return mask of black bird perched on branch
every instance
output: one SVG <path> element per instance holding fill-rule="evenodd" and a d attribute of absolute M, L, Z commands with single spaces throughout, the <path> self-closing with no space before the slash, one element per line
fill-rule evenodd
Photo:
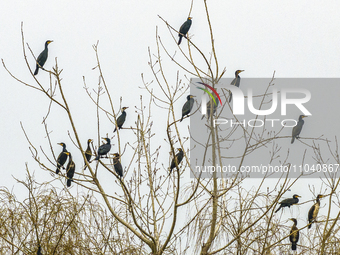
<path fill-rule="evenodd" d="M 72 182 L 75 171 L 75 164 L 73 160 L 72 161 L 72 156 L 70 152 L 65 152 L 65 154 L 67 154 L 69 158 L 68 164 L 66 169 L 67 175 L 67 187 L 70 187 L 71 186 L 71 182 Z"/>
<path fill-rule="evenodd" d="M 38 73 L 39 68 L 42 68 L 46 61 L 48 56 L 48 45 L 52 42 L 54 41 L 51 40 L 49 40 L 45 42 L 45 48 L 40 54 L 37 59 L 36 68 L 34 74 L 35 75 L 39 74 Z"/>
<path fill-rule="evenodd" d="M 92 139 L 88 139 L 87 144 L 87 148 L 85 152 L 85 156 L 86 160 L 87 161 L 85 161 L 84 162 L 85 166 L 84 171 L 87 167 L 86 162 L 90 163 L 90 162 L 92 155 L 92 151 L 90 145 L 90 144 L 93 140 Z"/>
<path fill-rule="evenodd" d="M 304 124 L 304 122 L 303 118 L 307 117 L 309 116 L 301 115 L 300 114 L 299 119 L 297 125 L 293 128 L 292 133 L 291 145 L 292 144 L 294 143 L 295 138 L 297 139 L 301 138 L 299 136 L 301 131 Z"/>
<path fill-rule="evenodd" d="M 63 147 L 63 149 L 61 153 L 60 153 L 57 159 L 57 166 L 56 173 L 57 175 L 60 171 L 60 168 L 62 168 L 66 161 L 68 156 L 67 156 L 66 152 L 67 152 L 66 148 L 66 144 L 64 143 L 57 143 Z"/>
<path fill-rule="evenodd" d="M 212 103 L 213 105 L 213 111 L 212 115 L 214 115 L 216 111 L 217 107 L 219 104 L 219 100 L 217 100 L 217 99 L 214 95 L 214 97 L 216 101 L 216 105 L 215 102 L 213 100 L 209 100 L 206 105 L 207 114 L 202 116 L 201 120 L 202 119 L 206 116 L 207 116 L 208 121 L 210 117 L 211 105 Z"/>
<path fill-rule="evenodd" d="M 310 229 L 312 225 L 313 222 L 315 221 L 319 211 L 320 205 L 320 198 L 324 197 L 323 195 L 319 194 L 316 199 L 316 203 L 311 207 L 308 213 L 308 223 L 309 221 L 308 229 Z"/>
<path fill-rule="evenodd" d="M 291 198 L 285 199 L 280 202 L 280 207 L 274 212 L 277 213 L 281 208 L 285 207 L 289 207 L 290 209 L 290 206 L 298 203 L 299 201 L 298 197 L 300 197 L 300 196 L 295 194 L 294 196 L 293 194 L 293 198 Z"/>
<path fill-rule="evenodd" d="M 121 129 L 123 124 L 124 124 L 126 118 L 126 114 L 125 110 L 129 107 L 123 107 L 122 109 L 122 113 L 117 119 L 117 125 L 115 129 L 114 132 L 117 130 L 117 127 L 118 125 L 118 129 Z"/>
<path fill-rule="evenodd" d="M 111 148 L 110 139 L 108 138 L 103 138 L 107 143 L 100 146 L 98 149 L 97 157 L 94 159 L 97 160 L 102 156 L 106 155 L 106 159 L 107 158 L 107 154 L 110 150 Z"/>
<path fill-rule="evenodd" d="M 187 38 L 186 35 L 188 32 L 191 26 L 192 22 L 192 17 L 188 17 L 186 21 L 184 22 L 180 28 L 178 36 L 179 36 L 178 46 L 179 45 L 180 45 L 183 35 L 186 39 Z"/>
<path fill-rule="evenodd" d="M 241 78 L 239 75 L 240 73 L 244 71 L 245 70 L 238 70 L 236 71 L 235 72 L 235 77 L 231 83 L 231 85 L 236 85 L 234 86 L 238 87 L 240 86 L 240 82 Z M 232 93 L 230 92 L 229 100 L 229 104 L 231 102 L 232 98 Z"/>
<path fill-rule="evenodd" d="M 114 156 L 113 160 L 115 172 L 118 174 L 116 175 L 119 175 L 121 179 L 123 176 L 123 169 L 120 161 L 120 157 L 119 153 L 115 153 L 113 154 Z"/>
<path fill-rule="evenodd" d="M 40 245 L 38 246 L 37 255 L 42 255 L 41 250 L 41 246 Z"/>
<path fill-rule="evenodd" d="M 171 174 L 173 168 L 176 168 L 177 165 L 178 167 L 181 162 L 183 158 L 184 154 L 182 149 L 180 148 L 178 148 L 178 152 L 179 151 L 172 160 L 171 162 L 170 169 L 170 173 L 168 174 Z"/>
<path fill-rule="evenodd" d="M 291 229 L 289 238 L 291 243 L 292 243 L 292 249 L 293 251 L 296 250 L 296 246 L 299 239 L 299 232 L 297 226 L 297 220 L 294 218 L 289 219 L 292 220 L 294 223 Z"/>
<path fill-rule="evenodd" d="M 187 101 L 185 103 L 182 108 L 182 117 L 180 121 L 180 123 L 183 119 L 185 115 L 189 115 L 189 114 L 191 111 L 193 107 L 194 103 L 194 99 L 192 99 L 196 96 L 188 95 L 187 97 Z"/>

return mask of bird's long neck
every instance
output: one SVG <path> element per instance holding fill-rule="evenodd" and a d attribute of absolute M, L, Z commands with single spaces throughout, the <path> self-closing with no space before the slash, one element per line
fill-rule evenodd
<path fill-rule="evenodd" d="M 316 205 L 317 203 L 320 207 L 320 199 L 318 197 L 316 200 Z"/>
<path fill-rule="evenodd" d="M 63 148 L 63 152 L 64 152 L 68 151 L 66 149 L 66 145 L 64 143 Z"/>

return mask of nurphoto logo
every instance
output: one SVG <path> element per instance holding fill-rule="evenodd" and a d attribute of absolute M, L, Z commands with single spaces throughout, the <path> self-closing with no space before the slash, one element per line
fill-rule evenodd
<path fill-rule="evenodd" d="M 233 115 L 238 116 L 245 115 L 245 104 L 250 113 L 260 116 L 268 116 L 275 113 L 279 105 L 281 116 L 286 116 L 288 106 L 296 107 L 303 115 L 308 116 L 312 115 L 304 105 L 309 102 L 311 98 L 311 94 L 309 90 L 301 88 L 283 88 L 279 91 L 275 88 L 266 96 L 271 103 L 270 109 L 256 109 L 254 105 L 253 92 L 253 88 L 249 88 L 248 87 L 246 97 L 240 88 L 234 85 L 219 85 L 215 86 L 216 90 L 211 86 L 205 83 L 196 82 L 205 86 L 205 88 L 195 86 L 199 89 L 203 90 L 206 94 L 202 94 L 201 99 L 201 115 L 207 115 L 207 93 L 208 94 L 214 103 L 214 107 L 218 107 L 218 99 L 221 106 L 223 105 L 221 98 L 217 92 L 216 89 L 224 89 L 229 92 L 232 97 L 231 106 Z M 237 125 L 241 125 L 245 126 L 247 121 L 248 126 L 253 127 L 262 127 L 267 121 L 273 128 L 276 122 L 280 122 L 283 127 L 293 127 L 297 125 L 297 121 L 294 119 L 273 119 L 267 118 L 264 120 L 260 119 L 240 120 L 236 121 L 232 119 L 228 119 L 221 117 L 223 118 L 213 118 L 213 123 L 214 125 L 230 124 L 230 126 Z"/>

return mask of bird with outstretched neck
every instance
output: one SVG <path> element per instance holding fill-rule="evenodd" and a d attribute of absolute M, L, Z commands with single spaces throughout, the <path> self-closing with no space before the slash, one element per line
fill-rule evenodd
<path fill-rule="evenodd" d="M 286 207 L 290 208 L 290 206 L 298 203 L 299 201 L 299 199 L 297 199 L 301 196 L 294 194 L 292 198 L 285 199 L 280 202 L 280 207 L 274 212 L 277 213 L 281 208 Z"/>
<path fill-rule="evenodd" d="M 231 83 L 231 85 L 233 85 L 237 87 L 241 86 L 240 85 L 240 83 L 241 77 L 239 75 L 240 73 L 244 71 L 245 70 L 236 70 L 235 73 L 235 77 Z M 229 100 L 229 104 L 231 102 L 232 98 L 232 93 L 230 92 Z"/>
<path fill-rule="evenodd" d="M 289 219 L 292 220 L 294 223 L 291 229 L 289 238 L 291 243 L 292 243 L 291 249 L 294 251 L 295 250 L 296 250 L 298 239 L 299 241 L 299 231 L 297 227 L 297 220 L 294 218 Z"/>
<path fill-rule="evenodd" d="M 39 74 L 38 73 L 39 68 L 42 68 L 44 65 L 47 59 L 48 55 L 48 45 L 52 42 L 54 41 L 51 40 L 47 40 L 45 43 L 45 49 L 41 52 L 36 61 L 36 68 L 34 74 L 35 75 Z"/>
<path fill-rule="evenodd" d="M 60 144 L 63 148 L 62 152 L 59 155 L 57 159 L 57 166 L 56 173 L 57 175 L 60 171 L 60 168 L 62 168 L 66 161 L 68 157 L 66 153 L 67 152 L 66 148 L 66 144 L 64 143 L 58 143 L 59 146 Z"/>
<path fill-rule="evenodd" d="M 308 229 L 310 229 L 312 225 L 313 221 L 314 223 L 315 221 L 319 211 L 320 205 L 320 198 L 323 198 L 324 196 L 320 194 L 319 194 L 316 199 L 316 203 L 311 207 L 308 213 L 308 220 L 309 224 L 308 225 Z"/>
<path fill-rule="evenodd" d="M 117 118 L 117 125 L 114 131 L 115 133 L 117 129 L 118 126 L 118 129 L 121 129 L 123 124 L 124 124 L 126 117 L 127 114 L 126 114 L 125 110 L 129 108 L 128 107 L 124 107 L 123 106 L 122 111 L 121 115 Z"/>
<path fill-rule="evenodd" d="M 295 138 L 297 139 L 301 138 L 299 136 L 301 132 L 302 128 L 304 124 L 304 122 L 303 118 L 308 117 L 304 115 L 300 115 L 299 118 L 297 125 L 293 128 L 292 133 L 291 145 L 292 144 L 294 143 Z"/>

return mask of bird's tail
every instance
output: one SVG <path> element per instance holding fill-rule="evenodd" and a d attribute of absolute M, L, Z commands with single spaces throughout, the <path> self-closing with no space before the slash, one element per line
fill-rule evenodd
<path fill-rule="evenodd" d="M 37 255 L 42 255 L 41 251 L 41 247 L 40 244 L 37 251 Z"/>
<path fill-rule="evenodd" d="M 297 243 L 292 243 L 292 250 L 296 250 L 296 246 L 297 248 L 296 244 Z"/>
<path fill-rule="evenodd" d="M 100 156 L 98 155 L 95 159 L 95 160 L 99 160 Z"/>
<path fill-rule="evenodd" d="M 295 136 L 293 136 L 291 140 L 291 144 L 293 144 L 295 140 Z"/>
<path fill-rule="evenodd" d="M 40 66 L 36 65 L 36 68 L 34 74 L 35 75 L 39 74 L 38 73 L 39 67 Z"/>
<path fill-rule="evenodd" d="M 281 209 L 281 205 L 275 212 L 276 213 Z"/>
<path fill-rule="evenodd" d="M 232 98 L 232 93 L 230 93 L 229 100 L 229 104 L 231 102 Z"/>
<path fill-rule="evenodd" d="M 179 39 L 178 44 L 179 46 L 182 40 L 182 37 L 184 36 L 180 35 L 179 34 Z"/>
<path fill-rule="evenodd" d="M 70 187 L 71 185 L 72 179 L 68 179 L 67 182 L 67 187 Z"/>
<path fill-rule="evenodd" d="M 310 229 L 312 225 L 312 221 L 309 220 L 308 230 L 309 229 Z"/>
<path fill-rule="evenodd" d="M 183 119 L 183 118 L 183 115 L 180 121 L 181 123 Z"/>
<path fill-rule="evenodd" d="M 114 132 L 116 132 L 117 128 L 116 126 Z"/>
<path fill-rule="evenodd" d="M 56 170 L 56 174 L 59 174 L 60 173 L 60 169 L 58 167 Z"/>

